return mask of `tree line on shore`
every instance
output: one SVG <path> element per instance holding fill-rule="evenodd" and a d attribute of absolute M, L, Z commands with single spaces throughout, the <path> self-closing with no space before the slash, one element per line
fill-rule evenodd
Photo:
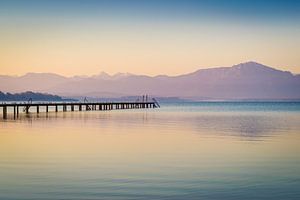
<path fill-rule="evenodd" d="M 15 93 L 13 94 L 8 92 L 6 93 L 0 91 L 0 101 L 26 101 L 30 100 L 35 101 L 61 101 L 72 100 L 70 99 L 64 99 L 61 97 L 57 95 L 54 95 L 45 93 L 41 93 L 29 91 L 19 93 Z"/>

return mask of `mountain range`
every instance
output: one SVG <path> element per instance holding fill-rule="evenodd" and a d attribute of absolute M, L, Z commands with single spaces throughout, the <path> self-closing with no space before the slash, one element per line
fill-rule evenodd
<path fill-rule="evenodd" d="M 0 75 L 0 91 L 9 92 L 21 92 L 25 91 L 44 92 L 70 97 L 77 96 L 82 96 L 104 98 L 113 98 L 125 96 L 134 96 L 144 94 L 161 97 L 176 97 L 193 100 L 228 99 L 300 99 L 300 75 L 295 75 L 290 72 L 276 69 L 254 62 L 246 62 L 229 67 L 219 67 L 215 68 L 201 69 L 191 73 L 175 76 L 160 75 L 156 76 L 137 75 L 126 73 L 119 73 L 112 76 L 104 72 L 93 76 L 83 76 L 65 77 L 60 75 L 49 73 L 28 73 L 22 76 L 14 76 Z"/>

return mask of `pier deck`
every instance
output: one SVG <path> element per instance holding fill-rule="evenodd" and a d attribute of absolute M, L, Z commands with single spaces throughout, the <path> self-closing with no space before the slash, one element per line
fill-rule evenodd
<path fill-rule="evenodd" d="M 155 108 L 159 107 L 158 102 L 152 101 L 154 102 L 44 102 L 40 103 L 36 102 L 20 103 L 6 103 L 0 104 L 0 108 L 2 108 L 2 113 L 3 119 L 7 118 L 9 108 L 14 109 L 10 112 L 14 115 L 14 119 L 18 117 L 20 112 L 24 112 L 28 114 L 30 112 L 30 108 L 36 108 L 33 110 L 37 113 L 41 112 L 40 108 L 43 107 L 45 108 L 44 112 L 49 112 L 49 108 L 53 108 L 55 113 L 60 111 L 64 112 L 71 111 L 82 111 L 101 110 L 106 111 L 104 110 L 132 109 L 151 108 Z"/>

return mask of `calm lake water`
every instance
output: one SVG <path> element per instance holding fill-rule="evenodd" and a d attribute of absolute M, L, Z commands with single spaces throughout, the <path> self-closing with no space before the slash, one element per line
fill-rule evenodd
<path fill-rule="evenodd" d="M 241 200 L 254 199 L 300 199 L 300 103 L 220 103 L 184 103 L 162 104 L 161 109 L 103 111 L 46 113 L 22 115 L 17 119 L 0 120 L 0 200 L 37 199 L 150 199 L 235 199 Z"/>

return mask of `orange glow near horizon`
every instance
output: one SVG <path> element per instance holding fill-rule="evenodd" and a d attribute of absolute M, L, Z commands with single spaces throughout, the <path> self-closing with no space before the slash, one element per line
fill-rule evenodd
<path fill-rule="evenodd" d="M 83 15 L 70 17 L 62 16 L 49 16 L 36 13 L 32 16 L 19 14 L 4 16 L 0 21 L 1 28 L 0 35 L 0 75 L 22 75 L 29 72 L 55 73 L 67 76 L 80 75 L 93 75 L 104 71 L 110 74 L 121 72 L 127 72 L 135 74 L 156 75 L 162 74 L 171 75 L 177 75 L 192 72 L 198 69 L 223 66 L 227 67 L 244 62 L 253 61 L 282 70 L 290 71 L 294 73 L 300 73 L 300 62 L 299 58 L 300 46 L 300 29 L 298 25 L 280 22 L 280 24 L 240 21 L 233 19 L 216 19 L 203 17 L 184 19 L 168 19 L 160 18 L 154 22 L 150 16 L 140 19 L 131 16 L 127 17 L 120 14 L 113 17 Z"/>

